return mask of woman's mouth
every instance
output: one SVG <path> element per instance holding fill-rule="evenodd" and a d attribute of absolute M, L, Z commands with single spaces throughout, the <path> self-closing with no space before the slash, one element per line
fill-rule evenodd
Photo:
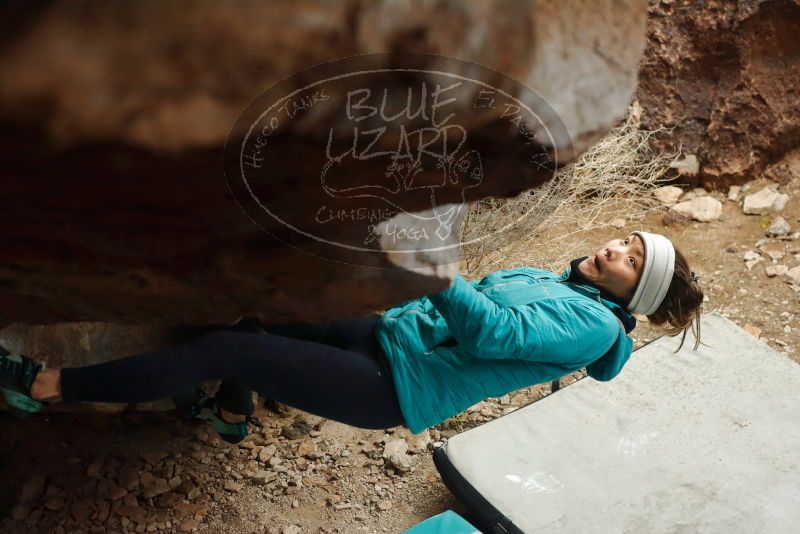
<path fill-rule="evenodd" d="M 599 273 L 600 269 L 600 264 L 597 253 L 596 255 L 594 255 L 592 259 L 595 268 Z"/>

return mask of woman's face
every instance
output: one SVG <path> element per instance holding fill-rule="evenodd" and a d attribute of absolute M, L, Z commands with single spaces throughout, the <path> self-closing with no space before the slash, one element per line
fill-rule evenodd
<path fill-rule="evenodd" d="M 640 237 L 636 234 L 631 234 L 625 238 L 612 240 L 603 245 L 594 255 L 590 256 L 578 265 L 580 272 L 590 281 L 597 286 L 604 289 L 614 296 L 627 300 L 631 298 L 640 276 L 644 261 L 644 245 Z"/>

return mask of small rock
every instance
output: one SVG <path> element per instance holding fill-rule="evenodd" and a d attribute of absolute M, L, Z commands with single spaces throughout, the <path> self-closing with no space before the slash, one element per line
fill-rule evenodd
<path fill-rule="evenodd" d="M 139 486 L 140 482 L 139 475 L 137 471 L 133 469 L 129 468 L 125 468 L 121 470 L 117 480 L 120 485 L 124 488 L 129 491 L 133 491 Z"/>
<path fill-rule="evenodd" d="M 259 470 L 251 477 L 251 481 L 255 483 L 255 484 L 264 485 L 275 480 L 278 476 L 277 473 L 272 472 L 264 470 Z"/>
<path fill-rule="evenodd" d="M 86 472 L 87 476 L 94 478 L 99 478 L 101 473 L 104 462 L 104 458 L 97 458 L 88 466 Z"/>
<path fill-rule="evenodd" d="M 226 491 L 237 492 L 242 491 L 240 490 L 244 487 L 241 483 L 237 483 L 233 481 L 227 480 L 223 483 L 223 487 Z"/>
<path fill-rule="evenodd" d="M 784 257 L 785 253 L 785 244 L 778 242 L 773 243 L 768 243 L 764 245 L 760 248 L 761 251 L 772 259 L 777 261 Z"/>
<path fill-rule="evenodd" d="M 619 229 L 624 228 L 628 225 L 627 224 L 625 220 L 620 218 L 616 218 L 609 222 L 609 224 L 611 227 Z"/>
<path fill-rule="evenodd" d="M 267 463 L 275 454 L 277 450 L 276 446 L 270 445 L 260 449 L 258 453 L 258 459 L 263 463 Z"/>
<path fill-rule="evenodd" d="M 124 504 L 114 509 L 114 513 L 124 518 L 128 518 L 133 519 L 137 521 L 145 516 L 146 512 L 143 508 L 137 505 L 132 505 Z"/>
<path fill-rule="evenodd" d="M 281 534 L 302 534 L 302 530 L 299 526 L 293 525 L 282 527 Z"/>
<path fill-rule="evenodd" d="M 168 492 L 159 496 L 157 503 L 160 507 L 169 508 L 173 508 L 177 505 L 183 502 L 184 496 L 178 493 Z"/>
<path fill-rule="evenodd" d="M 784 274 L 788 271 L 788 266 L 781 264 L 771 265 L 766 267 L 765 270 L 767 276 L 770 277 L 780 276 Z"/>
<path fill-rule="evenodd" d="M 140 476 L 140 482 L 141 486 L 146 487 L 152 485 L 156 479 L 155 475 L 154 475 L 149 471 L 143 471 Z"/>
<path fill-rule="evenodd" d="M 758 259 L 754 260 L 747 261 L 746 260 L 745 265 L 748 271 L 751 271 L 753 267 L 762 261 L 764 259 L 759 257 Z"/>
<path fill-rule="evenodd" d="M 710 222 L 716 220 L 720 217 L 722 210 L 722 205 L 720 201 L 710 196 L 701 196 L 688 201 L 678 203 L 672 206 L 672 210 L 698 221 L 703 222 Z"/>
<path fill-rule="evenodd" d="M 193 500 L 198 497 L 201 493 L 201 489 L 196 485 L 190 481 L 185 480 L 179 488 L 179 492 L 184 494 L 188 500 Z"/>
<path fill-rule="evenodd" d="M 45 478 L 41 476 L 33 476 L 24 481 L 20 494 L 20 502 L 23 503 L 35 501 L 41 497 L 44 492 L 45 484 Z"/>
<path fill-rule="evenodd" d="M 180 532 L 193 532 L 199 528 L 199 524 L 196 520 L 189 518 L 182 521 L 179 527 Z"/>
<path fill-rule="evenodd" d="M 17 522 L 21 522 L 28 518 L 30 514 L 30 506 L 26 503 L 22 503 L 15 506 L 11 509 L 11 516 L 13 520 Z"/>
<path fill-rule="evenodd" d="M 787 270 L 783 275 L 786 281 L 793 284 L 793 285 L 800 286 L 800 266 L 797 266 Z"/>
<path fill-rule="evenodd" d="M 728 192 L 727 199 L 734 202 L 738 202 L 740 194 L 742 190 L 743 189 L 739 186 L 731 186 Z"/>
<path fill-rule="evenodd" d="M 115 501 L 123 498 L 129 493 L 126 489 L 111 482 L 107 485 L 105 494 L 101 495 L 102 497 L 106 497 L 113 501 Z"/>
<path fill-rule="evenodd" d="M 296 452 L 297 456 L 306 457 L 316 452 L 317 452 L 317 445 L 315 441 L 309 438 L 306 438 L 299 443 Z"/>
<path fill-rule="evenodd" d="M 54 511 L 62 509 L 64 507 L 65 503 L 63 499 L 59 497 L 53 497 L 45 501 L 44 506 L 49 510 Z"/>
<path fill-rule="evenodd" d="M 765 235 L 768 237 L 776 237 L 788 235 L 791 230 L 791 228 L 787 221 L 783 217 L 777 216 L 773 221 L 767 229 L 766 228 Z"/>
<path fill-rule="evenodd" d="M 136 506 L 138 505 L 138 501 L 136 495 L 132 494 L 128 494 L 124 496 L 123 500 L 123 504 L 129 506 Z"/>
<path fill-rule="evenodd" d="M 108 518 L 110 514 L 111 508 L 108 502 L 102 499 L 97 499 L 95 502 L 97 510 L 96 513 L 96 517 L 99 522 L 105 522 Z"/>
<path fill-rule="evenodd" d="M 287 439 L 292 440 L 300 439 L 307 436 L 312 429 L 311 425 L 308 422 L 301 418 L 296 418 L 292 424 L 285 427 L 281 430 L 281 434 Z"/>
<path fill-rule="evenodd" d="M 406 440 L 408 444 L 409 450 L 410 452 L 415 453 L 425 452 L 428 446 L 431 442 L 431 437 L 429 431 L 426 430 L 418 434 L 409 436 Z"/>
<path fill-rule="evenodd" d="M 291 507 L 294 508 L 299 508 L 300 504 L 299 500 L 295 499 L 294 499 L 291 504 Z"/>
<path fill-rule="evenodd" d="M 304 486 L 323 486 L 327 484 L 327 478 L 323 476 L 319 475 L 307 475 L 302 478 L 302 482 Z"/>
<path fill-rule="evenodd" d="M 762 259 L 762 257 L 758 251 L 752 250 L 747 250 L 743 255 L 743 259 L 746 261 L 751 261 L 759 259 Z"/>
<path fill-rule="evenodd" d="M 745 324 L 743 327 L 744 330 L 751 335 L 757 338 L 759 338 L 761 334 L 761 330 L 759 327 L 749 324 Z"/>
<path fill-rule="evenodd" d="M 695 154 L 688 154 L 681 160 L 676 160 L 670 164 L 670 168 L 677 170 L 678 174 L 681 176 L 696 176 L 699 170 L 699 163 Z"/>
<path fill-rule="evenodd" d="M 40 520 L 43 513 L 44 513 L 44 509 L 40 507 L 32 511 L 28 517 L 27 522 L 30 525 L 34 525 L 38 524 L 39 520 Z"/>
<path fill-rule="evenodd" d="M 79 500 L 74 502 L 70 508 L 70 513 L 75 520 L 80 523 L 84 522 L 90 517 L 93 512 L 92 508 L 87 502 L 82 500 Z"/>
<path fill-rule="evenodd" d="M 205 516 L 209 509 L 207 505 L 203 504 L 183 503 L 179 503 L 172 508 L 177 517 L 184 517 Z"/>
<path fill-rule="evenodd" d="M 782 210 L 785 206 L 789 199 L 788 195 L 779 193 L 768 186 L 756 193 L 746 196 L 744 200 L 743 208 L 744 214 L 752 214 L 759 215 Z"/>
<path fill-rule="evenodd" d="M 408 449 L 408 445 L 405 439 L 398 439 L 387 442 L 384 448 L 383 457 L 394 467 L 400 471 L 408 471 L 411 467 L 411 458 L 407 453 Z"/>
<path fill-rule="evenodd" d="M 379 510 L 383 511 L 387 511 L 391 509 L 392 508 L 392 504 L 390 501 L 386 500 L 381 500 L 377 502 L 377 506 Z"/>
<path fill-rule="evenodd" d="M 654 196 L 663 204 L 670 207 L 676 203 L 683 193 L 683 190 L 679 187 L 671 186 L 658 187 L 654 192 Z"/>
<path fill-rule="evenodd" d="M 144 486 L 142 494 L 147 499 L 156 497 L 171 490 L 168 481 L 162 478 L 154 480 L 150 485 Z"/>

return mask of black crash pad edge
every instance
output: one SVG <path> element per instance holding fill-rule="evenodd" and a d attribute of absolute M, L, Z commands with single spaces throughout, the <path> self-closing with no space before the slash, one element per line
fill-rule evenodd
<path fill-rule="evenodd" d="M 512 521 L 493 506 L 461 475 L 448 458 L 444 447 L 438 447 L 433 454 L 433 461 L 446 486 L 461 504 L 465 506 L 471 515 L 468 520 L 479 528 L 481 532 L 488 534 L 524 534 L 524 532 L 514 525 Z"/>

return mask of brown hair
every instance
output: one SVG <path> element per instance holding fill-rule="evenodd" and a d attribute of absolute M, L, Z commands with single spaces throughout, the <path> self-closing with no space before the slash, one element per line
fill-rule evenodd
<path fill-rule="evenodd" d="M 650 323 L 659 326 L 667 324 L 666 330 L 669 335 L 675 336 L 683 332 L 681 342 L 676 352 L 681 348 L 685 340 L 687 333 L 690 328 L 696 339 L 694 349 L 700 345 L 700 321 L 701 311 L 704 295 L 695 275 L 691 270 L 685 256 L 675 247 L 675 264 L 674 273 L 668 290 L 664 299 L 656 311 L 647 316 Z"/>

